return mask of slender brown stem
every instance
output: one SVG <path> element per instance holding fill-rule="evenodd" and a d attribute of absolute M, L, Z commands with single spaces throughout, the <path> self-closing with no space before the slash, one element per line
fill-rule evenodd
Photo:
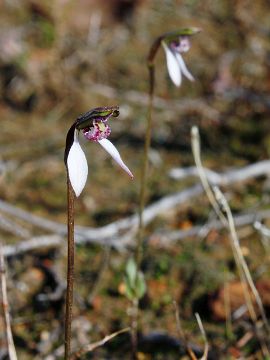
<path fill-rule="evenodd" d="M 131 335 L 132 355 L 132 360 L 137 360 L 138 339 L 137 333 L 138 329 L 138 316 L 139 304 L 139 300 L 135 298 L 136 299 L 133 299 L 131 311 L 132 311 L 131 318 Z"/>
<path fill-rule="evenodd" d="M 67 210 L 67 218 L 68 224 L 67 222 L 68 236 L 68 246 L 67 275 L 67 279 L 66 302 L 65 325 L 65 360 L 68 360 L 70 357 L 71 351 L 71 328 L 72 318 L 73 296 L 74 270 L 74 209 L 74 201 L 75 195 L 70 182 L 69 177 L 67 171 L 67 203 L 68 207 Z"/>
<path fill-rule="evenodd" d="M 151 140 L 152 118 L 153 103 L 154 83 L 154 64 L 151 62 L 148 63 L 149 75 L 149 100 L 147 122 L 147 127 L 145 137 L 144 150 L 143 159 L 140 182 L 139 209 L 139 225 L 137 237 L 136 257 L 136 261 L 137 277 L 141 267 L 141 263 L 143 256 L 143 240 L 144 230 L 143 213 L 145 206 L 146 181 L 148 165 L 148 157 Z M 132 321 L 131 330 L 132 352 L 132 359 L 135 360 L 137 359 L 137 347 L 138 341 L 137 337 L 138 325 L 139 303 L 139 299 L 134 299 L 132 306 Z M 158 50 L 156 48 L 155 52 Z"/>
<path fill-rule="evenodd" d="M 162 35 L 158 37 L 153 43 L 148 54 L 147 61 L 149 69 L 152 65 L 153 67 L 154 59 L 155 57 L 162 41 L 164 37 L 164 35 Z"/>
<path fill-rule="evenodd" d="M 137 246 L 136 259 L 137 269 L 139 270 L 141 263 L 143 252 L 143 232 L 144 230 L 143 213 L 145 205 L 146 180 L 148 167 L 148 158 L 149 150 L 151 142 L 152 118 L 153 105 L 154 83 L 154 65 L 152 62 L 148 64 L 149 74 L 149 102 L 148 106 L 147 127 L 145 137 L 143 161 L 141 173 L 140 184 L 139 207 L 139 220 L 138 239 Z"/>
<path fill-rule="evenodd" d="M 143 161 L 142 165 L 140 183 L 139 206 L 139 223 L 136 254 L 136 259 L 137 271 L 139 271 L 142 259 L 143 251 L 143 233 L 144 229 L 143 214 L 145 203 L 146 181 L 148 165 L 148 157 L 151 140 L 152 119 L 153 105 L 153 100 L 155 80 L 155 76 L 154 59 L 156 55 L 161 43 L 162 37 L 160 37 L 155 40 L 150 49 L 147 59 L 147 63 L 149 74 L 149 99 L 148 108 L 147 123 L 147 127 L 145 135 L 144 148 Z"/>

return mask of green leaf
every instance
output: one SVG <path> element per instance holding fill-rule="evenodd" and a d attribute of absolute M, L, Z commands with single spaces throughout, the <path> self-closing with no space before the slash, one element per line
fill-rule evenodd
<path fill-rule="evenodd" d="M 134 259 L 130 258 L 127 263 L 126 266 L 126 274 L 124 278 L 125 288 L 125 293 L 126 297 L 130 300 L 141 299 L 144 295 L 146 291 L 146 285 L 144 277 L 144 275 L 141 271 L 137 271 L 137 266 Z"/>
<path fill-rule="evenodd" d="M 125 288 L 125 294 L 128 299 L 132 301 L 133 300 L 136 298 L 136 295 L 133 288 L 130 285 L 130 283 L 127 277 L 124 278 Z"/>
<path fill-rule="evenodd" d="M 134 259 L 132 258 L 130 258 L 127 263 L 126 268 L 126 274 L 130 283 L 130 284 L 133 288 L 135 285 L 137 273 L 137 267 Z"/>
<path fill-rule="evenodd" d="M 144 278 L 144 274 L 140 271 L 138 274 L 136 284 L 136 291 L 137 299 L 141 299 L 144 295 L 146 291 L 146 283 Z"/>

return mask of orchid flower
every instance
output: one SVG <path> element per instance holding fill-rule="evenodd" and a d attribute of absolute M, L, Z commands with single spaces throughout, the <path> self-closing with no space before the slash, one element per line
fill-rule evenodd
<path fill-rule="evenodd" d="M 124 171 L 126 171 L 131 178 L 133 178 L 133 174 L 125 164 L 115 146 L 107 139 L 111 132 L 111 130 L 107 122 L 112 117 L 117 117 L 119 114 L 119 108 L 114 106 L 110 107 L 101 107 L 93 109 L 86 113 L 79 116 L 68 132 L 66 140 L 65 158 L 65 162 L 67 169 L 70 182 L 77 197 L 80 195 L 85 186 L 88 174 L 88 164 L 84 153 L 79 142 L 79 132 L 82 131 L 85 138 L 90 141 L 97 142 L 105 149 Z"/>
<path fill-rule="evenodd" d="M 166 41 L 162 41 L 162 45 L 165 52 L 166 59 L 167 63 L 168 72 L 171 79 L 174 84 L 179 87 L 182 82 L 182 74 L 191 81 L 194 81 L 194 78 L 187 68 L 183 58 L 181 54 L 187 52 L 190 48 L 190 41 L 188 36 L 181 36 L 176 40 L 172 41 L 168 43 Z"/>
<path fill-rule="evenodd" d="M 157 50 L 157 45 L 161 43 L 165 52 L 166 59 L 169 76 L 174 84 L 179 87 L 182 82 L 182 74 L 191 81 L 195 81 L 193 76 L 188 69 L 182 56 L 182 53 L 188 52 L 190 48 L 190 37 L 200 31 L 200 29 L 194 28 L 186 28 L 173 32 L 164 34 L 159 37 L 154 45 L 152 54 L 150 51 L 150 57 L 154 57 L 155 53 Z"/>

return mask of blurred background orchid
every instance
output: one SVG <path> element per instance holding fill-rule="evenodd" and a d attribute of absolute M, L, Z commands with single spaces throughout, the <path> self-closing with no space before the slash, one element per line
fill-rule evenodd
<path fill-rule="evenodd" d="M 193 76 L 188 69 L 182 56 L 182 54 L 188 52 L 191 46 L 190 36 L 200 31 L 199 29 L 192 28 L 190 29 L 184 29 L 183 35 L 179 35 L 176 33 L 174 37 L 173 33 L 163 36 L 161 43 L 165 53 L 168 72 L 171 79 L 174 84 L 178 87 L 182 84 L 182 74 L 191 81 L 195 80 Z M 187 34 L 184 33 L 187 32 Z"/>

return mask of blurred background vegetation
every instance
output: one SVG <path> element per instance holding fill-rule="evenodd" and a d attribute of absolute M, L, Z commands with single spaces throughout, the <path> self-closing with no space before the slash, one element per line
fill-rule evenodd
<path fill-rule="evenodd" d="M 194 124 L 200 128 L 204 166 L 219 172 L 235 167 L 241 167 L 268 158 L 270 149 L 270 24 L 270 1 L 230 0 L 209 1 L 185 0 L 56 0 L 48 1 L 22 0 L 0 1 L 0 115 L 1 121 L 0 144 L 0 188 L 1 200 L 47 219 L 65 223 L 66 195 L 66 178 L 63 157 L 66 132 L 79 114 L 97 106 L 120 105 L 120 117 L 112 121 L 112 140 L 136 177 L 132 183 L 97 144 L 83 142 L 89 163 L 90 173 L 86 188 L 76 203 L 76 224 L 98 227 L 135 213 L 138 208 L 139 179 L 147 110 L 148 73 L 145 60 L 153 40 L 162 33 L 184 27 L 200 27 L 203 31 L 192 39 L 192 47 L 184 59 L 196 80 L 193 84 L 185 79 L 180 89 L 175 88 L 168 77 L 164 55 L 161 50 L 156 60 L 156 80 L 153 136 L 148 183 L 148 204 L 196 183 L 199 179 L 175 180 L 167 175 L 172 168 L 194 166 L 190 144 L 190 129 Z M 259 343 L 254 338 L 240 342 L 244 335 L 252 331 L 252 325 L 246 315 L 234 322 L 230 335 L 225 332 L 224 283 L 228 285 L 233 311 L 244 303 L 226 231 L 211 230 L 203 237 L 195 236 L 176 242 L 159 241 L 159 237 L 150 237 L 157 231 L 186 229 L 205 224 L 211 215 L 211 207 L 204 195 L 188 202 L 157 218 L 147 229 L 148 244 L 143 263 L 148 290 L 141 302 L 140 336 L 159 332 L 168 336 L 161 350 L 147 344 L 141 350 L 141 359 L 180 359 L 179 344 L 174 346 L 169 342 L 178 337 L 172 300 L 178 303 L 184 330 L 200 350 L 204 345 L 194 317 L 196 310 L 201 315 L 215 359 L 232 359 L 242 357 L 261 360 Z M 57 351 L 63 342 L 63 299 L 41 301 L 40 295 L 53 292 L 57 282 L 65 283 L 65 247 L 38 250 L 8 259 L 8 290 L 15 343 L 19 359 L 58 359 Z M 77 246 L 75 291 L 74 348 L 99 340 L 105 335 L 129 325 L 129 302 L 123 295 L 123 276 L 126 261 L 132 250 L 132 246 L 122 251 L 89 244 Z M 261 293 L 266 310 L 270 307 L 269 256 L 252 226 L 241 227 L 241 237 L 247 260 Z M 268 208 L 270 187 L 267 176 L 225 188 L 234 214 Z M 45 233 L 32 225 L 16 220 L 16 226 L 1 226 L 1 240 L 4 245 L 17 243 Z M 109 345 L 81 358 L 98 359 L 129 359 L 130 347 L 128 335 L 121 335 Z M 9 220 L 0 209 L 1 222 Z M 4 343 L 4 331 L 1 323 L 1 338 Z M 21 227 L 29 234 L 13 230 Z M 98 289 L 93 293 L 98 278 Z"/>

